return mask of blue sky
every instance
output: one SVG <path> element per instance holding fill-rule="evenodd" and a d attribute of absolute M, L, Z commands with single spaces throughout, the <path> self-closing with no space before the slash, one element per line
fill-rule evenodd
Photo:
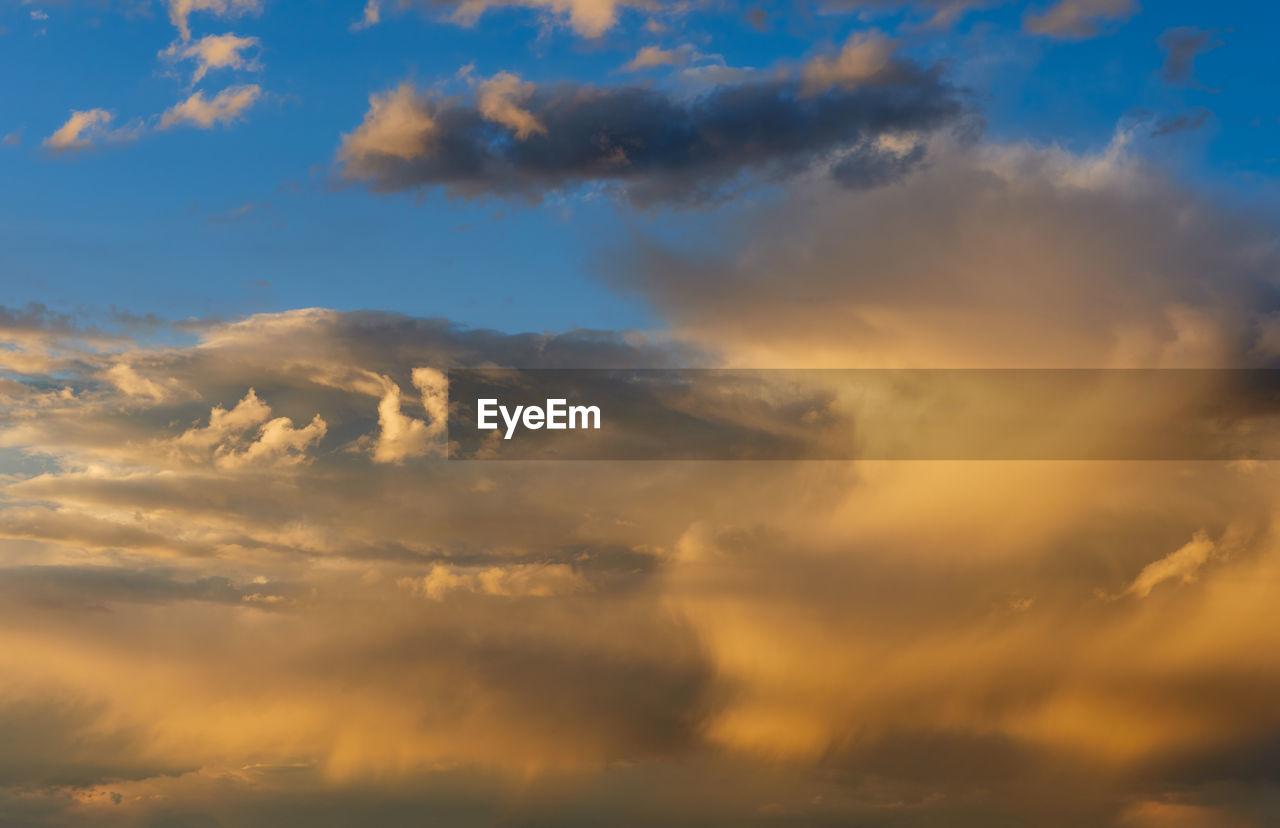
<path fill-rule="evenodd" d="M 0 134 L 10 136 L 0 151 L 0 304 L 39 302 L 61 310 L 100 313 L 111 307 L 168 317 L 229 316 L 307 306 L 384 309 L 510 331 L 650 327 L 661 323 L 652 310 L 600 282 L 600 262 L 637 234 L 698 240 L 728 216 L 772 195 L 769 187 L 748 187 L 713 205 L 632 205 L 582 186 L 541 193 L 541 201 L 491 195 L 467 198 L 419 185 L 384 194 L 341 175 L 336 152 L 369 110 L 369 97 L 410 80 L 419 89 L 466 96 L 475 80 L 506 71 L 539 85 L 565 81 L 603 86 L 646 83 L 691 98 L 702 92 L 675 66 L 628 74 L 619 69 L 647 45 L 711 56 L 702 64 L 770 71 L 834 52 L 857 33 L 878 32 L 896 41 L 899 53 L 924 66 L 937 65 L 984 121 L 987 141 L 1029 141 L 1087 151 L 1107 145 L 1119 125 L 1145 117 L 1137 141 L 1144 156 L 1215 197 L 1271 208 L 1280 107 L 1271 93 L 1280 71 L 1267 42 L 1280 13 L 1267 4 L 1166 2 L 1099 19 L 1091 36 L 1057 36 L 1030 32 L 1024 21 L 1051 4 L 980 4 L 947 24 L 923 23 L 930 11 L 887 4 L 852 10 L 777 4 L 696 6 L 674 13 L 625 10 L 599 37 L 586 36 L 556 14 L 529 8 L 491 8 L 470 24 L 448 20 L 445 7 L 382 10 L 378 24 L 352 31 L 363 10 L 359 3 L 309 0 L 267 0 L 245 14 L 191 13 L 191 38 L 230 33 L 259 40 L 246 52 L 249 69 L 213 68 L 193 86 L 190 63 L 168 63 L 157 55 L 180 37 L 162 3 L 26 2 L 0 8 L 0 72 L 12 80 L 0 90 Z M 208 95 L 245 83 L 260 87 L 259 100 L 232 120 L 210 125 L 156 129 L 158 115 L 198 90 Z M 77 110 L 113 112 L 112 128 L 141 128 L 142 135 L 58 153 L 43 144 Z M 1192 80 L 1171 84 L 1161 77 L 1164 32 L 1194 26 L 1222 45 L 1195 56 Z M 1157 124 L 1181 117 L 1197 127 L 1156 138 Z M 762 32 L 745 15 L 754 8 L 768 14 Z"/>

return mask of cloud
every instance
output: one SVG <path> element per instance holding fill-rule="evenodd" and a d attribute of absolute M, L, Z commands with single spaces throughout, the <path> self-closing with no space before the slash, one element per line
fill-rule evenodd
<path fill-rule="evenodd" d="M 166 130 L 176 126 L 189 125 L 204 129 L 230 124 L 238 118 L 262 96 L 258 85 L 240 85 L 227 88 L 207 99 L 202 91 L 197 91 L 162 114 L 155 129 Z M 104 109 L 73 111 L 67 122 L 41 143 L 53 155 L 88 150 L 104 143 L 120 143 L 136 140 L 149 129 L 139 118 L 113 130 L 110 125 L 114 119 L 114 114 Z M 199 41 L 191 48 L 200 48 L 203 41 Z M 218 55 L 218 46 L 212 52 Z"/>
<path fill-rule="evenodd" d="M 302 464 L 308 461 L 305 451 L 325 437 L 327 425 L 317 413 L 306 427 L 296 428 L 289 417 L 271 417 L 271 409 L 257 397 L 253 388 L 230 411 L 217 405 L 211 410 L 208 425 L 187 430 L 169 444 L 171 453 L 187 462 L 199 462 L 210 460 L 219 468 L 234 469 L 252 466 L 278 468 Z"/>
<path fill-rule="evenodd" d="M 792 177 L 776 201 L 740 210 L 721 232 L 686 247 L 640 240 L 610 256 L 664 322 L 660 331 L 505 334 L 390 313 L 306 309 L 182 325 L 194 342 L 104 334 L 83 317 L 38 307 L 0 311 L 0 336 L 29 366 L 0 383 L 0 526 L 7 563 L 0 573 L 0 643 L 8 660 L 0 706 L 0 813 L 40 824 L 440 824 L 657 825 L 776 823 L 931 826 L 1275 823 L 1275 802 L 1256 792 L 1272 782 L 1280 667 L 1260 654 L 1280 648 L 1280 534 L 1276 464 L 1098 462 L 455 462 L 419 447 L 448 404 L 439 373 L 449 367 L 833 366 L 1274 366 L 1278 309 L 1273 225 L 1196 197 L 1133 157 L 1138 136 L 1124 132 L 1089 155 L 1030 145 L 974 145 L 928 136 L 928 161 L 887 187 L 849 192 L 820 175 Z M 812 380 L 837 411 L 855 411 L 860 389 L 837 386 Z M 905 153 L 917 143 L 876 138 L 876 152 Z M 719 397 L 714 412 L 729 417 L 743 407 Z M 535 95 L 523 104 L 555 131 Z"/>
<path fill-rule="evenodd" d="M 143 375 L 126 361 L 120 361 L 107 368 L 103 374 L 106 379 L 127 396 L 148 398 L 157 402 L 169 400 L 183 393 L 179 384 L 170 379 L 154 379 Z"/>
<path fill-rule="evenodd" d="M 262 0 L 165 0 L 169 10 L 169 19 L 178 30 L 183 41 L 191 40 L 191 33 L 189 20 L 192 14 L 199 12 L 222 18 L 234 18 L 249 14 L 259 14 L 262 9 Z"/>
<path fill-rule="evenodd" d="M 621 11 L 626 8 L 647 8 L 650 4 L 640 0 L 420 0 L 419 4 L 429 8 L 442 8 L 450 10 L 449 15 L 454 22 L 469 25 L 491 10 L 505 8 L 526 8 L 543 12 L 548 18 L 568 26 L 582 37 L 597 38 L 616 25 Z"/>
<path fill-rule="evenodd" d="M 817 56 L 804 65 L 802 72 L 804 81 L 803 89 L 806 94 L 817 94 L 834 87 L 853 88 L 882 76 L 890 66 L 894 51 L 894 43 L 875 32 L 853 34 L 835 57 Z"/>
<path fill-rule="evenodd" d="M 1197 108 L 1181 114 L 1162 118 L 1157 120 L 1151 134 L 1156 137 L 1161 137 L 1183 132 L 1188 132 L 1198 130 L 1208 123 L 1213 113 L 1208 108 Z"/>
<path fill-rule="evenodd" d="M 740 247 L 725 259 L 647 245 L 613 260 L 621 279 L 650 299 L 678 330 L 711 348 L 723 348 L 744 368 L 816 363 L 837 367 L 1202 367 L 1266 363 L 1278 355 L 1266 336 L 1276 304 L 1271 271 L 1276 265 L 1266 226 L 1231 220 L 1150 170 L 1126 150 L 1131 135 L 1121 130 L 1109 146 L 1090 156 L 1020 145 L 968 147 L 940 140 L 929 152 L 929 162 L 891 187 L 856 191 L 812 184 L 779 206 L 763 209 L 741 230 Z M 892 149 L 868 148 L 871 159 Z M 974 318 L 982 318 L 982 334 L 972 328 Z"/>
<path fill-rule="evenodd" d="M 212 576 L 186 581 L 163 570 L 131 569 L 107 566 L 69 566 L 29 566 L 0 569 L 0 591 L 13 600 L 38 606 L 77 609 L 105 609 L 106 605 L 118 602 L 161 604 L 176 601 L 210 601 L 224 603 L 240 603 L 250 595 L 272 590 L 265 585 L 250 585 L 246 590 L 225 578 Z"/>
<path fill-rule="evenodd" d="M 197 91 L 185 100 L 166 111 L 161 117 L 157 128 L 163 130 L 182 125 L 191 125 L 205 130 L 218 125 L 227 125 L 235 121 L 261 97 L 261 88 L 256 85 L 237 85 L 222 90 L 211 98 L 205 98 L 203 91 Z"/>
<path fill-rule="evenodd" d="M 891 13 L 904 9 L 914 12 L 921 12 L 928 16 L 923 24 L 933 27 L 950 26 L 970 11 L 1001 5 L 1008 0 L 830 0 L 822 5 L 830 9 L 855 11 L 865 15 L 869 13 Z"/>
<path fill-rule="evenodd" d="M 546 127 L 530 112 L 520 105 L 536 92 L 536 84 L 522 81 L 518 76 L 503 71 L 480 83 L 476 93 L 476 109 L 483 118 L 511 129 L 518 140 L 524 140 L 534 133 L 546 135 Z"/>
<path fill-rule="evenodd" d="M 1159 38 L 1159 44 L 1166 52 L 1166 57 L 1160 72 L 1161 79 L 1167 84 L 1183 86 L 1196 84 L 1193 77 L 1195 59 L 1200 55 L 1224 45 L 1216 38 L 1213 32 L 1189 27 L 1180 27 L 1165 31 Z"/>
<path fill-rule="evenodd" d="M 589 590 L 591 584 L 566 564 L 548 564 L 542 565 L 520 564 L 504 567 L 492 567 L 470 571 L 437 563 L 426 575 L 416 579 L 404 579 L 399 583 L 415 593 L 436 601 L 442 600 L 451 593 L 466 592 L 490 596 L 509 597 L 553 597 Z"/>
<path fill-rule="evenodd" d="M 226 34 L 206 36 L 195 41 L 176 41 L 158 54 L 165 61 L 189 60 L 195 63 L 191 81 L 193 85 L 202 80 L 211 69 L 226 68 L 249 71 L 259 71 L 262 65 L 255 59 L 245 58 L 243 51 L 260 46 L 258 38 Z"/>
<path fill-rule="evenodd" d="M 384 94 L 375 94 L 370 97 L 370 107 L 361 126 L 345 136 L 338 156 L 343 163 L 360 165 L 363 160 L 378 158 L 393 158 L 407 161 L 426 153 L 436 134 L 436 120 L 429 109 L 421 106 L 413 85 L 407 82 Z"/>
<path fill-rule="evenodd" d="M 954 123 L 964 111 L 954 92 L 933 72 L 894 59 L 874 70 L 868 63 L 823 71 L 824 82 L 842 82 L 822 95 L 795 79 L 741 82 L 717 87 L 690 101 L 644 86 L 594 87 L 568 83 L 539 87 L 505 73 L 480 84 L 475 102 L 418 93 L 408 84 L 371 98 L 369 111 L 360 127 L 345 136 L 337 155 L 342 175 L 382 191 L 437 187 L 465 197 L 489 196 L 535 198 L 592 183 L 612 187 L 638 206 L 666 202 L 698 203 L 715 197 L 724 186 L 743 176 L 783 177 L 811 169 L 878 138 L 907 131 L 927 133 Z M 864 70 L 857 87 L 847 83 L 854 68 Z"/>
<path fill-rule="evenodd" d="M 379 0 L 367 0 L 360 20 L 352 23 L 349 27 L 351 31 L 359 31 L 377 25 L 381 19 L 381 8 Z"/>
<path fill-rule="evenodd" d="M 378 377 L 386 389 L 378 405 L 379 433 L 372 446 L 371 455 L 374 461 L 380 463 L 401 463 L 407 458 L 444 453 L 443 438 L 447 423 L 447 384 L 443 374 L 433 368 L 414 368 L 412 375 L 413 382 L 422 395 L 422 406 L 428 416 L 427 420 L 414 419 L 402 413 L 401 388 L 387 377 Z"/>
<path fill-rule="evenodd" d="M 1148 597 L 1154 588 L 1167 581 L 1177 580 L 1183 583 L 1190 583 L 1195 580 L 1200 570 L 1216 553 L 1215 545 L 1205 534 L 1199 533 L 1192 540 L 1167 556 L 1145 566 L 1125 591 L 1124 595 L 1131 595 L 1140 599 Z"/>
<path fill-rule="evenodd" d="M 454 365 L 611 366 L 692 362 L 694 355 L 624 334 L 509 335 L 392 314 L 311 309 L 205 324 L 194 345 L 133 346 L 100 359 L 88 346 L 57 369 L 58 394 L 45 395 L 51 377 L 28 378 L 33 393 L 1 397 L 0 444 L 43 462 L 0 481 L 0 525 L 9 558 L 0 575 L 0 636 L 14 663 L 1 706 L 0 786 L 73 822 L 146 824 L 178 811 L 228 823 L 313 824 L 320 814 L 399 814 L 486 825 L 496 807 L 527 822 L 646 825 L 782 814 L 839 824 L 897 819 L 900 824 L 1107 824 L 1164 795 L 1231 815 L 1246 804 L 1197 799 L 1197 782 L 1233 778 L 1214 756 L 1280 730 L 1270 691 L 1280 678 L 1255 656 L 1276 641 L 1271 583 L 1280 566 L 1274 532 L 1275 470 L 1137 463 L 462 463 L 428 452 L 379 463 L 372 450 L 392 422 L 438 423 L 447 404 L 439 369 Z M 1086 244 L 1078 225 L 1108 227 L 1120 172 L 1082 174 L 1098 161 L 1026 150 L 940 156 L 902 187 L 853 196 L 810 181 L 796 197 L 823 209 L 745 236 L 792 250 L 797 260 L 734 246 L 744 300 L 724 307 L 751 334 L 783 348 L 781 328 L 760 325 L 751 307 L 772 305 L 789 321 L 794 308 L 760 283 L 783 263 L 791 303 L 807 302 L 819 327 L 841 316 L 856 330 L 867 320 L 847 313 L 843 283 L 878 320 L 911 319 L 970 291 L 977 294 L 929 354 L 975 353 L 988 333 L 993 354 L 1026 347 L 1006 325 L 1046 284 L 1026 284 L 1021 258 L 993 275 L 975 255 L 996 227 L 1021 244 Z M 841 236 L 887 208 L 893 192 L 913 206 L 944 274 L 870 249 L 797 244 L 798 227 Z M 139 380 L 180 383 L 186 394 L 153 396 L 99 381 L 107 365 L 129 364 Z M 10 314 L 12 331 L 78 331 L 76 321 L 33 311 Z M 741 356 L 742 331 L 701 332 L 676 315 L 667 336 L 699 336 Z M 1094 335 L 1095 305 L 1065 302 L 1058 323 Z M 1233 551 L 1197 567 L 1185 540 Z M 1099 601 L 1145 580 L 1157 585 L 1145 600 Z M 1211 308 L 1237 287 L 1231 279 L 1196 302 Z M 791 365 L 822 365 L 817 352 L 791 352 Z M 1134 255 L 1152 255 L 1146 235 L 1132 237 Z M 70 787 L 29 793 L 32 778 Z M 1144 196 L 1128 204 L 1139 219 L 1151 209 Z M 972 164 L 985 174 L 958 178 L 954 167 Z M 993 793 L 974 802 L 964 794 L 978 784 Z M 887 211 L 876 235 L 906 215 Z M 1138 300 L 1119 309 L 1145 322 Z M 1210 244 L 1193 223 L 1189 243 Z M 467 792 L 466 808 L 441 792 Z M 1151 567 L 1176 548 L 1163 574 Z"/>
<path fill-rule="evenodd" d="M 621 67 L 620 71 L 627 72 L 636 72 L 654 68 L 672 66 L 684 66 L 697 57 L 697 51 L 690 45 L 686 44 L 674 49 L 664 49 L 656 45 L 642 47 L 633 59 Z"/>
<path fill-rule="evenodd" d="M 1024 19 L 1024 26 L 1027 31 L 1037 34 L 1066 39 L 1078 39 L 1092 37 L 1100 33 L 1102 24 L 1112 21 L 1124 21 L 1138 12 L 1137 0 L 1058 0 L 1041 13 L 1029 13 Z"/>
<path fill-rule="evenodd" d="M 73 111 L 67 122 L 44 140 L 41 144 L 49 151 L 56 154 L 90 149 L 101 143 L 130 141 L 135 139 L 142 131 L 141 124 L 130 124 L 114 130 L 109 127 L 114 118 L 114 114 L 104 109 L 97 108 L 89 110 L 79 110 Z"/>

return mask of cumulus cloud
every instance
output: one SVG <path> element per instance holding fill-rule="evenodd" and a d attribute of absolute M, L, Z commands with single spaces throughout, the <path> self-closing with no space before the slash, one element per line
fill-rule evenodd
<path fill-rule="evenodd" d="M 954 123 L 964 110 L 954 93 L 935 72 L 884 56 L 875 40 L 851 44 L 853 59 L 824 65 L 813 77 L 832 87 L 821 94 L 811 80 L 784 79 L 721 85 L 690 101 L 646 86 L 593 87 L 575 84 L 535 85 L 504 72 L 480 85 L 474 102 L 418 93 L 408 84 L 372 97 L 364 122 L 345 137 L 337 154 L 343 176 L 382 191 L 436 187 L 467 197 L 491 196 L 532 198 L 592 183 L 614 188 L 638 205 L 666 202 L 696 203 L 715 197 L 727 183 L 748 175 L 779 177 L 798 173 L 868 148 L 881 137 L 906 132 L 926 133 Z"/>
<path fill-rule="evenodd" d="M 524 140 L 534 133 L 546 135 L 546 127 L 528 110 L 521 105 L 535 93 L 537 88 L 535 84 L 523 81 L 514 74 L 502 72 L 482 82 L 477 88 L 475 106 L 481 117 L 510 129 L 518 140 Z"/>
<path fill-rule="evenodd" d="M 402 414 L 401 388 L 387 377 L 378 378 L 385 388 L 378 405 L 379 434 L 373 444 L 371 454 L 376 463 L 399 463 L 408 458 L 443 452 L 444 447 L 442 439 L 447 425 L 447 383 L 443 374 L 436 369 L 419 367 L 412 372 L 413 383 L 422 395 L 422 406 L 427 415 L 426 421 Z"/>
<path fill-rule="evenodd" d="M 1139 7 L 1136 0 L 1059 0 L 1040 12 L 1028 14 L 1024 19 L 1024 27 L 1031 32 L 1056 38 L 1075 39 L 1092 37 L 1099 33 L 1106 22 L 1126 20 L 1136 13 Z"/>
<path fill-rule="evenodd" d="M 382 157 L 408 161 L 426 153 L 436 134 L 436 119 L 428 108 L 421 106 L 413 85 L 406 82 L 393 90 L 382 94 L 375 94 L 370 97 L 370 107 L 361 126 L 345 136 L 338 157 L 342 163 L 360 165 L 363 160 Z"/>
<path fill-rule="evenodd" d="M 262 65 L 254 58 L 247 57 L 242 53 L 261 44 L 257 38 L 225 34 L 206 36 L 194 41 L 176 41 L 158 54 L 162 59 L 172 62 L 183 60 L 190 61 L 195 64 L 191 80 L 193 84 L 200 82 L 210 70 L 225 68 L 258 72 Z"/>
<path fill-rule="evenodd" d="M 856 33 L 847 41 L 838 54 L 833 57 L 816 56 L 803 66 L 804 90 L 806 94 L 816 94 L 834 87 L 854 87 L 882 76 L 890 64 L 894 51 L 893 43 L 878 33 Z"/>
<path fill-rule="evenodd" d="M 261 88 L 256 85 L 240 85 L 227 88 L 207 99 L 202 91 L 197 91 L 162 114 L 157 128 L 163 130 L 182 125 L 189 125 L 204 129 L 209 129 L 219 125 L 226 125 L 235 121 L 261 97 Z"/>
<path fill-rule="evenodd" d="M 326 432 L 326 424 L 317 413 L 306 427 L 296 428 L 289 417 L 271 418 L 271 408 L 259 399 L 252 388 L 230 411 L 216 405 L 211 411 L 207 425 L 189 429 L 171 442 L 171 452 L 189 462 L 200 462 L 209 458 L 219 468 L 233 469 L 251 466 L 269 466 L 275 468 L 297 465 L 307 461 L 306 450 L 322 439 Z"/>

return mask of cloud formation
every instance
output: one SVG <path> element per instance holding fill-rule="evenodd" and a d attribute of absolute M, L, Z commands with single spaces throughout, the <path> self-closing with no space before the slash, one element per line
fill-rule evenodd
<path fill-rule="evenodd" d="M 512 8 L 532 9 L 545 15 L 548 19 L 567 26 L 580 36 L 598 39 L 616 24 L 622 11 L 629 8 L 641 9 L 660 8 L 662 4 L 653 4 L 640 0 L 412 0 L 423 8 L 444 10 L 452 21 L 465 25 L 471 25 L 483 15 L 495 9 Z"/>
<path fill-rule="evenodd" d="M 665 49 L 656 45 L 644 46 L 637 52 L 636 56 L 621 67 L 622 72 L 637 72 L 661 67 L 684 66 L 697 56 L 697 51 L 689 43 L 673 49 Z"/>
<path fill-rule="evenodd" d="M 457 463 L 409 450 L 444 414 L 439 368 L 448 365 L 659 365 L 693 355 L 608 333 L 512 336 L 392 315 L 311 310 L 206 324 L 196 345 L 98 355 L 86 348 L 48 377 L 3 386 L 2 447 L 44 461 L 0 486 L 0 530 L 9 558 L 0 576 L 3 645 L 20 666 L 6 674 L 0 790 L 66 820 L 137 826 L 180 812 L 232 823 L 314 824 L 316 796 L 345 820 L 376 812 L 405 825 L 428 814 L 462 825 L 491 823 L 493 807 L 528 820 L 658 824 L 792 815 L 798 820 L 895 825 L 1120 824 L 1156 812 L 1166 795 L 1219 821 L 1265 814 L 1246 796 L 1201 791 L 1202 783 L 1234 779 L 1230 758 L 1280 730 L 1270 693 L 1280 674 L 1256 656 L 1275 642 L 1271 580 L 1280 567 L 1272 464 L 1014 463 Z M 874 285 L 880 319 L 917 314 L 924 270 L 870 272 L 871 251 L 854 272 Z M 1002 228 L 1025 240 L 1045 224 L 1015 189 L 969 190 L 974 203 L 1009 201 Z M 53 316 L 9 313 L 2 335 L 38 345 L 84 332 Z M 836 282 L 793 262 L 791 290 L 842 312 Z M 184 394 L 129 393 L 97 379 L 124 359 L 141 379 Z M 1079 186 L 1031 191 L 1063 208 L 1059 220 L 1088 223 Z M 745 299 L 723 310 L 752 326 L 748 305 L 779 305 L 745 269 Z M 953 328 L 920 359 L 973 350 L 974 330 Z M 958 236 L 935 233 L 939 253 L 987 278 Z M 985 292 L 994 345 L 1011 343 L 1003 297 Z M 959 180 L 941 164 L 919 173 L 938 180 L 910 193 L 912 201 Z M 758 346 L 787 347 L 782 328 L 760 327 Z M 728 355 L 760 352 L 728 334 L 717 339 Z M 990 240 L 986 213 L 956 232 Z M 1096 329 L 1069 301 L 1060 324 Z M 824 206 L 859 219 L 846 194 Z M 1185 297 L 1207 314 L 1222 296 Z M 954 220 L 963 201 L 935 205 Z"/>
<path fill-rule="evenodd" d="M 158 54 L 162 59 L 172 62 L 188 60 L 195 64 L 191 80 L 192 84 L 199 83 L 210 70 L 225 68 L 252 71 L 262 68 L 255 58 L 248 58 L 243 54 L 246 50 L 260 46 L 259 38 L 238 36 L 234 34 L 207 35 L 195 41 L 176 41 Z"/>
<path fill-rule="evenodd" d="M 1224 45 L 1215 37 L 1213 32 L 1189 27 L 1179 27 L 1164 32 L 1159 39 L 1159 44 L 1166 52 L 1166 57 L 1160 72 L 1161 78 L 1169 85 L 1193 85 L 1194 62 L 1198 56 Z"/>
<path fill-rule="evenodd" d="M 157 128 L 163 130 L 182 125 L 188 125 L 203 129 L 208 129 L 233 123 L 261 97 L 261 88 L 255 84 L 228 87 L 207 99 L 202 91 L 196 91 L 186 99 L 175 105 L 161 115 Z"/>
<path fill-rule="evenodd" d="M 556 825 L 813 824 L 897 826 L 1271 824 L 1277 817 L 1271 756 L 1278 738 L 1280 553 L 1276 463 L 939 462 L 883 463 L 468 463 L 443 460 L 444 369 L 457 366 L 608 367 L 716 364 L 745 366 L 1232 367 L 1278 364 L 1280 304 L 1273 230 L 1187 192 L 1133 158 L 1131 133 L 1088 155 L 1022 144 L 976 146 L 932 136 L 928 158 L 889 187 L 851 191 L 818 174 L 790 178 L 785 195 L 693 249 L 643 242 L 614 256 L 626 286 L 654 304 L 667 326 L 653 335 L 602 331 L 513 335 L 386 313 L 307 309 L 182 325 L 193 341 L 148 345 L 130 335 L 158 320 L 118 321 L 116 332 L 40 307 L 0 310 L 0 544 L 0 642 L 9 662 L 0 684 L 0 814 L 30 822 L 107 825 L 204 824 Z M 380 101 L 384 115 L 350 138 L 393 158 L 419 153 L 404 131 L 449 140 L 448 108 L 405 90 Z M 542 94 L 506 84 L 501 102 L 529 113 L 553 136 L 563 123 Z M 517 115 L 470 106 L 467 116 L 519 144 Z M 859 388 L 821 387 L 835 414 L 856 412 Z M 752 407 L 693 398 L 686 405 L 750 421 Z M 849 95 L 842 86 L 806 99 L 792 80 L 785 106 Z M 907 149 L 886 133 L 873 146 L 896 157 Z"/>
<path fill-rule="evenodd" d="M 1231 219 L 1150 169 L 1127 150 L 1132 134 L 1121 130 L 1107 147 L 1090 156 L 1018 145 L 935 146 L 929 162 L 891 188 L 854 191 L 819 185 L 754 216 L 731 255 L 723 259 L 652 246 L 617 260 L 627 285 L 653 300 L 667 319 L 695 340 L 730 350 L 742 367 L 785 367 L 814 363 L 838 367 L 1179 367 L 1268 366 L 1276 357 L 1274 275 L 1278 266 L 1267 226 Z"/>
<path fill-rule="evenodd" d="M 194 13 L 202 13 L 221 18 L 234 18 L 249 14 L 261 13 L 263 0 L 165 0 L 169 13 L 170 22 L 178 29 L 181 39 L 185 42 L 191 39 L 190 18 Z"/>
<path fill-rule="evenodd" d="M 43 141 L 41 145 L 51 152 L 57 154 L 90 149 L 102 143 L 115 142 L 123 142 L 135 139 L 142 131 L 141 124 L 131 124 L 114 129 L 109 126 L 114 119 L 114 114 L 104 109 L 75 110 L 65 123 Z"/>
<path fill-rule="evenodd" d="M 884 166 L 885 145 L 877 139 L 907 133 L 927 133 L 954 123 L 964 111 L 954 91 L 934 72 L 888 56 L 887 47 L 875 40 L 856 40 L 837 58 L 806 69 L 805 79 L 754 80 L 718 86 L 691 101 L 645 86 L 594 87 L 567 83 L 541 87 L 505 72 L 480 84 L 474 101 L 418 93 L 408 84 L 372 97 L 364 122 L 344 138 L 338 154 L 342 175 L 382 191 L 437 187 L 465 197 L 490 196 L 532 198 L 592 183 L 614 188 L 638 206 L 666 202 L 696 203 L 714 198 L 724 186 L 743 176 L 783 177 L 826 164 Z"/>
<path fill-rule="evenodd" d="M 890 10 L 907 9 L 927 15 L 926 23 L 931 26 L 949 26 L 970 11 L 1000 5 L 1007 0 L 832 0 L 830 7 L 860 11 L 885 9 Z"/>
<path fill-rule="evenodd" d="M 803 89 L 806 94 L 817 94 L 834 87 L 855 88 L 860 85 L 873 81 L 887 70 L 894 55 L 894 44 L 886 38 L 876 33 L 855 33 L 844 45 L 839 53 L 833 57 L 816 56 L 803 66 Z"/>
<path fill-rule="evenodd" d="M 1042 11 L 1030 13 L 1024 18 L 1024 27 L 1030 32 L 1057 38 L 1070 39 L 1088 38 L 1097 35 L 1106 23 L 1126 20 L 1137 12 L 1139 7 L 1136 0 L 1058 0 Z"/>

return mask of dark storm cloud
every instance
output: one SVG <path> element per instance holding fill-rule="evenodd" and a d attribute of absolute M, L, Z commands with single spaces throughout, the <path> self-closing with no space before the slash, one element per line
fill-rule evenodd
<path fill-rule="evenodd" d="M 720 87 L 691 101 L 645 85 L 600 88 L 571 83 L 539 88 L 508 75 L 500 94 L 481 85 L 474 101 L 419 94 L 407 86 L 375 98 L 362 126 L 346 137 L 339 155 L 345 177 L 363 181 L 380 191 L 441 187 L 456 195 L 536 198 L 590 182 L 615 187 L 632 203 L 643 207 L 661 202 L 695 204 L 714 199 L 731 182 L 747 174 L 779 179 L 833 161 L 843 170 L 839 179 L 855 186 L 882 182 L 912 166 L 919 158 L 912 154 L 891 164 L 877 157 L 873 173 L 850 172 L 840 160 L 852 147 L 854 167 L 866 165 L 865 149 L 882 136 L 937 130 L 955 121 L 965 112 L 956 92 L 937 72 L 892 59 L 871 78 L 819 88 L 797 79 L 755 81 Z"/>
<path fill-rule="evenodd" d="M 1193 74 L 1195 58 L 1224 44 L 1215 38 L 1213 32 L 1192 27 L 1179 27 L 1165 31 L 1159 39 L 1159 44 L 1166 52 L 1166 58 L 1160 72 L 1162 80 L 1171 85 L 1195 85 Z"/>

